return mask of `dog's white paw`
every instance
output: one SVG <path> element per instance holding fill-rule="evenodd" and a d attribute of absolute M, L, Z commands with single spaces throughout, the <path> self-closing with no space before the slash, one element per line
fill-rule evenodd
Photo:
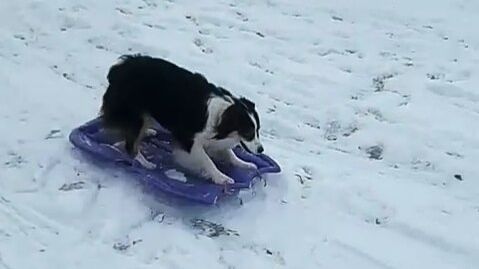
<path fill-rule="evenodd" d="M 143 167 L 145 167 L 147 169 L 152 170 L 156 169 L 157 165 L 153 163 L 148 161 L 144 163 L 141 163 Z"/>
<path fill-rule="evenodd" d="M 156 168 L 156 164 L 153 163 L 147 160 L 143 155 L 144 154 L 138 153 L 134 160 L 136 160 L 144 167 L 150 170 L 152 170 Z"/>
<path fill-rule="evenodd" d="M 229 184 L 233 184 L 236 182 L 233 179 L 225 175 L 221 174 L 222 175 L 219 175 L 212 177 L 212 181 L 216 184 L 222 185 Z"/>
<path fill-rule="evenodd" d="M 120 141 L 115 143 L 114 142 L 113 146 L 121 150 L 124 150 L 125 148 L 125 141 Z"/>
<path fill-rule="evenodd" d="M 257 166 L 255 164 L 247 162 L 242 162 L 240 163 L 239 163 L 238 167 L 247 169 L 252 170 L 257 170 Z"/>
<path fill-rule="evenodd" d="M 154 129 L 150 128 L 149 128 L 145 130 L 145 136 L 149 137 L 153 137 L 157 135 L 158 133 L 158 131 Z"/>

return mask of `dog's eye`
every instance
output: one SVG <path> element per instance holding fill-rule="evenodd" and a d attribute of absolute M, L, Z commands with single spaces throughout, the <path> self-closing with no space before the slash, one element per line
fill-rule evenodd
<path fill-rule="evenodd" d="M 246 134 L 245 138 L 249 139 L 253 139 L 255 135 L 255 131 L 253 130 L 249 131 L 246 133 Z"/>

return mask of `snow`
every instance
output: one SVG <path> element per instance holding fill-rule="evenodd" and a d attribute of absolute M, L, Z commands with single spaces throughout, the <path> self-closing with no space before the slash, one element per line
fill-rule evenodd
<path fill-rule="evenodd" d="M 0 206 L 0 269 L 99 268 L 479 268 L 479 169 L 477 165 L 479 158 L 479 38 L 476 27 L 479 2 L 470 0 L 336 1 L 279 0 L 257 1 L 128 0 L 102 1 L 17 0 L 0 2 Z M 266 151 L 282 165 L 283 173 L 268 178 L 268 186 L 256 185 L 254 191 L 242 193 L 243 205 L 232 201 L 212 208 L 181 206 L 145 194 L 120 171 L 102 169 L 76 153 L 67 138 L 70 130 L 96 116 L 106 84 L 106 72 L 121 54 L 137 52 L 166 58 L 190 69 L 200 71 L 213 82 L 256 101 L 262 120 L 262 138 Z"/>

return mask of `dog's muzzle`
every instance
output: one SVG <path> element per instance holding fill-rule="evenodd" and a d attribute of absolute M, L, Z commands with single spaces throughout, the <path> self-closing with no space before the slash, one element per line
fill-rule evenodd
<path fill-rule="evenodd" d="M 240 141 L 240 143 L 243 149 L 245 149 L 248 153 L 255 154 L 259 154 L 264 152 L 264 149 L 262 145 L 259 145 L 256 149 L 254 153 L 244 142 Z"/>

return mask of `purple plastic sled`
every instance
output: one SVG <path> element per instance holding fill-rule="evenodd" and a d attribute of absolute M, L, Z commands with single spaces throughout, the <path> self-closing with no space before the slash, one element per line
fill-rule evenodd
<path fill-rule="evenodd" d="M 122 167 L 133 174 L 133 178 L 144 184 L 155 193 L 165 193 L 194 202 L 206 204 L 214 204 L 223 197 L 237 194 L 241 188 L 250 188 L 264 173 L 277 173 L 281 170 L 278 164 L 265 154 L 254 155 L 248 153 L 240 147 L 234 149 L 235 154 L 241 159 L 256 164 L 258 170 L 249 170 L 235 167 L 218 165 L 220 170 L 235 180 L 235 184 L 227 186 L 229 191 L 225 192 L 225 187 L 215 184 L 208 180 L 196 176 L 183 174 L 182 170 L 172 161 L 171 145 L 171 136 L 169 132 L 158 126 L 156 136 L 145 138 L 141 146 L 144 156 L 157 165 L 156 169 L 150 170 L 143 167 L 135 160 L 131 158 L 124 152 L 113 146 L 115 138 L 107 135 L 101 124 L 101 119 L 97 118 L 73 130 L 69 137 L 71 143 L 81 150 L 100 160 Z"/>

